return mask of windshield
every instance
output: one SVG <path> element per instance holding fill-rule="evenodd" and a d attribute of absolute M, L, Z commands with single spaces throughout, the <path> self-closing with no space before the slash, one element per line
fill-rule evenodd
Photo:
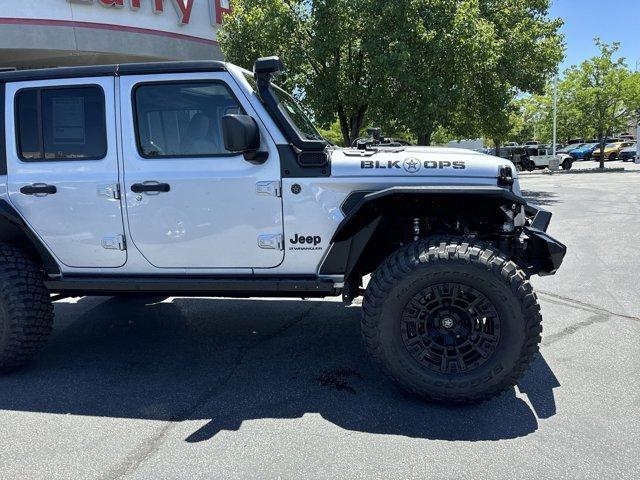
<path fill-rule="evenodd" d="M 325 140 L 307 116 L 303 109 L 292 96 L 278 86 L 271 84 L 273 92 L 282 110 L 289 118 L 302 137 L 307 140 Z M 253 75 L 247 72 L 244 76 L 257 94 L 258 92 L 257 86 Z"/>
<path fill-rule="evenodd" d="M 272 84 L 272 89 L 282 108 L 292 121 L 297 129 L 306 140 L 323 140 L 323 138 L 309 119 L 304 111 L 293 97 L 278 86 Z"/>

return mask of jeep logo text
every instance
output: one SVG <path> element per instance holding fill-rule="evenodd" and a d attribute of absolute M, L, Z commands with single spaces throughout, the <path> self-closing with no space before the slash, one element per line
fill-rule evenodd
<path fill-rule="evenodd" d="M 321 243 L 321 236 L 306 236 L 298 234 L 295 234 L 291 240 L 290 238 L 290 243 L 295 245 L 298 244 L 304 244 L 316 246 Z"/>

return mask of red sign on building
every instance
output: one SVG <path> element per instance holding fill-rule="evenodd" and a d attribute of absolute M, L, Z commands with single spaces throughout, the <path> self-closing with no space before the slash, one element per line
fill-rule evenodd
<path fill-rule="evenodd" d="M 178 17 L 178 23 L 181 25 L 188 25 L 191 19 L 191 14 L 195 0 L 68 0 L 69 3 L 92 4 L 97 3 L 104 7 L 111 8 L 123 8 L 128 4 L 130 10 L 136 11 L 141 8 L 141 3 L 146 1 L 151 2 L 152 10 L 155 14 L 163 14 L 166 1 L 171 2 Z M 208 1 L 211 20 L 211 24 L 214 26 L 221 24 L 224 15 L 232 11 L 231 0 L 196 0 L 199 1 Z"/>
<path fill-rule="evenodd" d="M 231 2 L 230 0 L 209 0 L 215 2 L 215 21 L 217 24 L 221 24 L 223 19 L 223 14 L 231 13 L 232 9 Z"/>

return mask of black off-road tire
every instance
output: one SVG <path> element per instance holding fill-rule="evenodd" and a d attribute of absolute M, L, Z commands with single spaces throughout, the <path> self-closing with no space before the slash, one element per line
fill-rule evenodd
<path fill-rule="evenodd" d="M 561 166 L 563 170 L 567 170 L 565 171 L 571 170 L 573 163 L 573 161 L 567 160 L 565 160 L 562 164 Z"/>
<path fill-rule="evenodd" d="M 44 275 L 42 270 L 26 252 L 15 246 L 6 244 L 0 244 L 0 373 L 10 372 L 24 365 L 42 348 L 51 332 L 54 318 L 53 307 L 49 293 L 44 284 Z"/>
<path fill-rule="evenodd" d="M 403 247 L 386 259 L 373 275 L 368 285 L 363 302 L 362 332 L 367 350 L 392 380 L 406 391 L 428 401 L 457 404 L 481 402 L 493 398 L 515 385 L 538 353 L 542 330 L 540 308 L 535 294 L 523 271 L 503 254 L 488 243 L 451 237 L 433 237 Z M 427 288 L 455 281 L 484 295 L 494 306 L 500 321 L 500 338 L 492 354 L 479 366 L 452 374 L 436 371 L 421 364 L 410 352 L 403 339 L 402 317 L 409 302 Z"/>

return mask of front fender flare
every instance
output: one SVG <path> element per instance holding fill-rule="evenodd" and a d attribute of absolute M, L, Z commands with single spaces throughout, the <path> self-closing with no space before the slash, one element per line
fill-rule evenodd
<path fill-rule="evenodd" d="M 449 200 L 463 201 L 467 200 L 476 202 L 480 200 L 493 202 L 497 205 L 508 204 L 526 205 L 526 200 L 505 188 L 495 186 L 399 186 L 377 191 L 362 191 L 352 193 L 341 206 L 345 216 L 333 235 L 329 250 L 319 269 L 321 275 L 344 275 L 348 279 L 384 215 L 402 213 L 397 210 L 416 211 L 422 202 L 436 198 L 445 202 Z"/>

